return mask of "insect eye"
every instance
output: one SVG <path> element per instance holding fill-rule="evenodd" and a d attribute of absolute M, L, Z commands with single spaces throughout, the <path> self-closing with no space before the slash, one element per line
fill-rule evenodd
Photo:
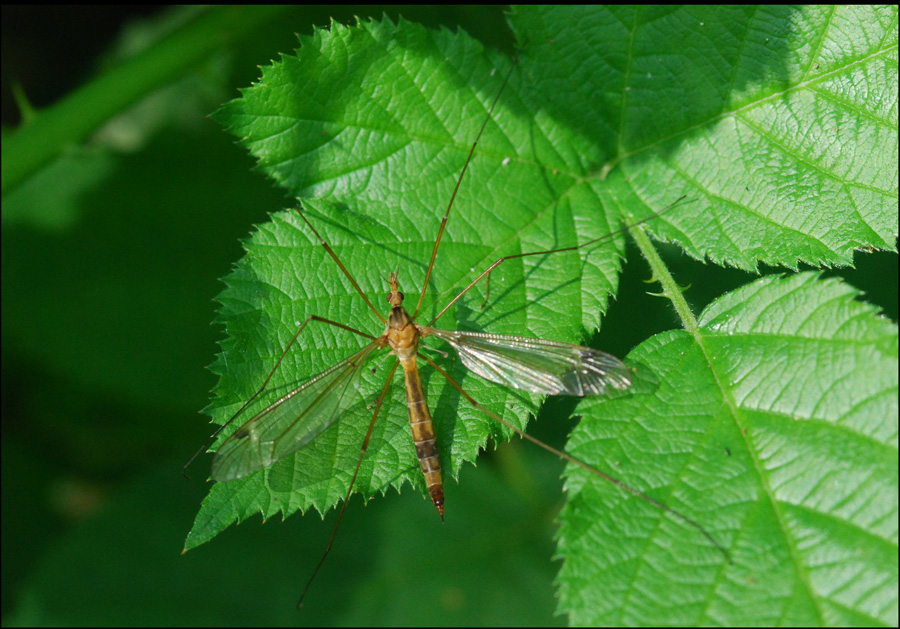
<path fill-rule="evenodd" d="M 387 296 L 387 300 L 390 304 L 393 295 L 392 293 L 388 293 Z"/>

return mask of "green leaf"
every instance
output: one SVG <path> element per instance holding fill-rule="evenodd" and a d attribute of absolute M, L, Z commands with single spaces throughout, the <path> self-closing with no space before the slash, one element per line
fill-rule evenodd
<path fill-rule="evenodd" d="M 560 518 L 559 549 L 566 561 L 558 579 L 561 591 L 560 607 L 579 625 L 710 624 L 870 625 L 890 622 L 897 610 L 897 327 L 857 299 L 858 293 L 839 282 L 804 273 L 789 278 L 767 277 L 726 295 L 709 306 L 701 316 L 697 334 L 674 330 L 646 341 L 628 356 L 647 373 L 632 396 L 612 401 L 586 400 L 578 407 L 584 416 L 569 445 L 571 453 L 583 460 L 599 461 L 624 481 L 696 519 L 733 555 L 731 566 L 696 530 L 570 465 L 568 484 L 569 498 Z M 733 605 L 734 601 L 753 601 L 753 605 Z"/>
<path fill-rule="evenodd" d="M 760 264 L 849 264 L 857 247 L 894 248 L 897 217 L 897 8 L 707 8 L 677 9 L 518 8 L 510 23 L 527 46 L 485 130 L 453 206 L 418 322 L 426 323 L 483 269 L 503 255 L 573 246 L 615 231 L 623 218 L 645 218 L 686 194 L 688 202 L 644 226 L 655 238 L 677 242 L 692 256 L 752 270 Z M 262 79 L 215 115 L 258 160 L 260 170 L 303 202 L 304 211 L 376 307 L 383 308 L 387 273 L 398 268 L 410 311 L 418 300 L 437 230 L 463 164 L 510 62 L 464 35 L 385 21 L 317 31 L 297 52 L 262 70 Z M 221 424 L 259 387 L 303 319 L 313 313 L 378 336 L 384 328 L 295 213 L 286 210 L 255 231 L 219 299 L 227 337 L 213 369 L 221 378 L 209 412 Z M 437 322 L 442 327 L 480 330 L 579 342 L 595 330 L 615 291 L 625 238 L 618 236 L 586 249 L 511 261 L 493 273 L 489 305 L 483 311 L 484 285 L 477 286 Z M 236 520 L 336 505 L 347 489 L 372 412 L 367 406 L 379 393 L 393 361 L 383 361 L 366 377 L 360 404 L 300 452 L 250 477 L 212 486 L 185 547 L 197 546 Z M 423 485 L 410 438 L 402 383 L 393 383 L 357 478 L 356 490 L 369 497 L 408 481 L 420 490 Z M 451 477 L 491 438 L 503 439 L 508 432 L 472 409 L 436 373 L 422 369 L 446 472 Z M 332 327 L 313 323 L 304 333 L 276 374 L 268 393 L 276 395 L 348 356 L 366 340 Z M 673 494 L 673 506 L 699 521 L 743 563 L 741 527 L 764 526 L 747 514 L 747 488 L 704 496 L 696 504 Z M 481 403 L 522 427 L 539 400 L 469 377 L 452 356 L 437 361 Z M 582 412 L 610 404 L 673 402 L 666 381 L 670 356 L 640 352 L 628 360 L 649 383 L 624 400 L 586 402 Z M 728 575 L 731 569 L 696 531 L 662 518 L 678 535 L 673 558 L 698 553 L 700 564 Z M 659 452 L 677 452 L 675 466 L 690 452 L 677 439 L 646 447 L 636 444 L 625 461 L 648 469 L 660 464 Z M 588 509 L 602 510 L 611 544 L 625 546 L 631 526 L 580 490 Z M 673 290 L 665 289 L 689 333 L 683 349 L 695 354 L 706 334 Z M 715 450 L 733 466 L 760 466 L 745 438 Z M 639 477 L 629 483 L 668 502 L 669 480 Z M 575 602 L 570 590 L 561 603 L 579 618 L 601 617 L 598 609 Z M 624 500 L 646 522 L 662 517 L 644 502 Z M 701 387 L 701 369 L 685 373 L 691 387 Z M 603 458 L 590 451 L 581 458 L 598 465 Z M 680 428 L 707 438 L 702 425 Z M 740 349 L 751 341 L 742 334 L 733 340 Z M 737 503 L 737 515 L 720 516 Z M 622 587 L 638 586 L 631 574 Z"/>

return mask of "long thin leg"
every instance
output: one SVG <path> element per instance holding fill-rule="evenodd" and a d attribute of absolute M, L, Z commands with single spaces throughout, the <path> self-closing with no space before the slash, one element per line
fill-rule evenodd
<path fill-rule="evenodd" d="M 665 209 L 639 221 L 625 226 L 620 229 L 600 237 L 575 246 L 543 251 L 528 252 L 524 253 L 501 257 L 480 274 L 465 288 L 455 297 L 425 326 L 430 327 L 468 291 L 474 287 L 481 279 L 487 277 L 486 283 L 489 287 L 489 277 L 491 272 L 505 261 L 525 257 L 573 251 L 607 240 L 618 234 L 658 217 L 676 207 L 687 195 L 683 195 Z M 482 307 L 486 304 L 488 296 L 487 287 L 485 297 Z"/>
<path fill-rule="evenodd" d="M 294 209 L 316 236 L 326 251 L 338 265 L 341 270 L 350 281 L 353 286 L 364 300 L 369 307 L 384 324 L 388 323 L 381 313 L 375 308 L 361 289 L 355 280 L 341 262 L 333 250 L 321 236 L 302 212 L 297 208 Z"/>
<path fill-rule="evenodd" d="M 325 551 L 300 596 L 297 607 L 302 608 L 303 600 L 309 588 L 323 564 L 331 549 L 348 501 L 371 437 L 375 423 L 381 407 L 398 365 L 400 364 L 398 360 L 394 365 L 389 375 L 379 398 L 367 431 L 350 484 L 349 485 L 330 539 Z"/>
<path fill-rule="evenodd" d="M 217 429 L 213 434 L 190 459 L 183 467 L 183 476 L 188 477 L 186 470 L 198 456 L 205 452 L 223 430 L 228 426 L 263 392 L 282 362 L 284 358 L 303 330 L 312 320 L 338 327 L 375 341 L 375 337 L 344 324 L 314 315 L 310 315 L 299 327 L 279 357 L 275 365 L 265 379 L 262 385 L 228 421 Z"/>
<path fill-rule="evenodd" d="M 511 77 L 518 61 L 520 49 L 516 55 L 500 89 L 491 105 L 473 144 L 463 168 L 460 174 L 440 226 L 420 296 L 413 315 L 413 320 L 417 315 L 423 302 L 443 233 L 453 204 L 463 178 L 481 137 L 492 115 L 494 109 Z"/>
<path fill-rule="evenodd" d="M 477 402 L 441 368 L 427 357 L 420 354 L 419 355 L 439 373 L 445 377 L 449 383 L 461 393 L 473 407 L 512 430 L 522 437 L 553 454 L 590 472 L 614 484 L 625 491 L 676 517 L 697 530 L 725 557 L 730 565 L 732 562 L 729 553 L 698 523 L 677 511 L 617 479 L 565 453 L 550 446 L 523 431 L 482 406 Z"/>

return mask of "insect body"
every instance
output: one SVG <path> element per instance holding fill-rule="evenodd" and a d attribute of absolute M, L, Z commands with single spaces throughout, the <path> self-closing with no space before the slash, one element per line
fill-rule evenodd
<path fill-rule="evenodd" d="M 363 349 L 275 401 L 249 420 L 220 447 L 213 462 L 213 478 L 222 482 L 241 477 L 269 466 L 307 444 L 336 420 L 356 385 L 364 364 L 377 349 L 389 348 L 403 369 L 410 423 L 417 455 L 431 500 L 443 518 L 444 500 L 440 463 L 433 425 L 418 370 L 419 344 L 422 338 L 432 336 L 445 341 L 457 351 L 464 365 L 487 380 L 536 393 L 582 396 L 603 394 L 609 388 L 624 390 L 631 386 L 630 372 L 622 362 L 613 356 L 588 348 L 565 343 L 516 336 L 445 330 L 416 324 L 404 307 L 397 274 L 390 273 L 388 300 L 391 306 L 384 333 Z"/>
<path fill-rule="evenodd" d="M 390 285 L 389 301 L 391 310 L 385 335 L 393 353 L 397 356 L 403 370 L 411 430 L 418 460 L 424 476 L 429 495 L 439 514 L 443 519 L 444 497 L 440 463 L 432 418 L 426 401 L 416 359 L 421 335 L 420 331 L 402 305 L 403 295 L 399 290 L 397 273 L 391 273 L 389 281 Z"/>

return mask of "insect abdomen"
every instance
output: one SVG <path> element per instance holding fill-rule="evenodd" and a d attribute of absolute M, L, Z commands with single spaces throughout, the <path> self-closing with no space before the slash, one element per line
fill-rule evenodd
<path fill-rule="evenodd" d="M 415 358 L 411 360 L 402 361 L 404 372 L 410 423 L 417 456 L 422 469 L 431 499 L 442 518 L 444 501 L 441 470 L 433 423 L 424 394 Z"/>

